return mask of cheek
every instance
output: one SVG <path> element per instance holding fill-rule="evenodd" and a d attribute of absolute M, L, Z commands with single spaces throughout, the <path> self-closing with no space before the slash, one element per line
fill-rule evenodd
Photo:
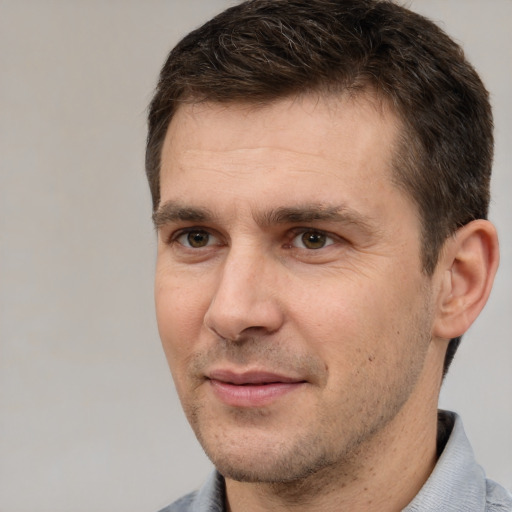
<path fill-rule="evenodd" d="M 423 312 L 422 293 L 414 287 L 398 290 L 389 279 L 377 276 L 366 279 L 343 279 L 339 276 L 328 284 L 325 280 L 315 293 L 304 289 L 302 294 L 296 294 L 293 300 L 293 312 L 294 322 L 301 327 L 306 339 L 313 344 L 318 352 L 329 366 L 342 365 L 349 369 L 354 369 L 373 362 L 377 358 L 389 360 L 407 337 L 406 331 L 411 329 L 416 322 L 417 315 Z M 394 277 L 399 274 L 395 268 Z"/>
<path fill-rule="evenodd" d="M 208 307 L 208 295 L 204 289 L 195 283 L 183 282 L 182 279 L 163 276 L 157 272 L 155 287 L 155 299 L 157 323 L 164 350 L 170 363 L 187 356 L 199 338 L 203 323 L 204 316 Z"/>

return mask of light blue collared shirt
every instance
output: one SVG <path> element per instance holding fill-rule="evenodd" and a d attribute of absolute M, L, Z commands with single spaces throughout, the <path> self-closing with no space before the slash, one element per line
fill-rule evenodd
<path fill-rule="evenodd" d="M 476 462 L 472 449 L 464 431 L 460 417 L 453 412 L 441 411 L 440 415 L 446 424 L 454 424 L 451 433 L 433 471 L 425 484 L 410 504 L 401 512 L 512 512 L 512 495 L 498 484 L 486 478 L 484 471 Z M 225 512 L 225 485 L 223 477 L 215 471 L 200 490 L 187 495 L 159 512 Z"/>

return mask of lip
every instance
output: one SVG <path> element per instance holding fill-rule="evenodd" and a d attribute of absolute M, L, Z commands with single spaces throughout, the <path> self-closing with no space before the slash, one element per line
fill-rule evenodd
<path fill-rule="evenodd" d="M 306 381 L 302 379 L 278 374 L 271 372 L 261 371 L 235 372 L 228 370 L 215 370 L 206 375 L 209 383 L 216 397 L 222 402 L 227 405 L 235 407 L 260 407 L 269 405 L 285 395 L 302 388 Z"/>

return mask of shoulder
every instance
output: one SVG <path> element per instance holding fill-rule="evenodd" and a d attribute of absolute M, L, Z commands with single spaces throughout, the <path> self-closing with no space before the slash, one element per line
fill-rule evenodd
<path fill-rule="evenodd" d="M 184 496 L 168 506 L 158 512 L 186 512 L 193 511 L 193 505 L 197 494 L 197 490 Z"/>
<path fill-rule="evenodd" d="M 500 485 L 493 481 L 488 479 L 486 482 L 486 505 L 485 512 L 512 512 L 512 494 Z"/>
<path fill-rule="evenodd" d="M 215 470 L 202 487 L 197 491 L 192 492 L 184 496 L 159 512 L 225 512 L 225 482 L 223 477 Z"/>

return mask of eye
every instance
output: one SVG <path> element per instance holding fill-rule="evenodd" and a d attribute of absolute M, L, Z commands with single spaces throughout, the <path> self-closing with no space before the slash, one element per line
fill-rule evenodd
<path fill-rule="evenodd" d="M 198 249 L 213 245 L 219 244 L 219 240 L 215 236 L 208 232 L 204 230 L 200 229 L 193 229 L 182 233 L 174 239 L 182 245 L 189 248 Z"/>
<path fill-rule="evenodd" d="M 299 248 L 311 250 L 317 250 L 333 244 L 334 240 L 325 233 L 321 231 L 313 230 L 308 230 L 298 234 L 293 239 L 291 245 Z"/>

